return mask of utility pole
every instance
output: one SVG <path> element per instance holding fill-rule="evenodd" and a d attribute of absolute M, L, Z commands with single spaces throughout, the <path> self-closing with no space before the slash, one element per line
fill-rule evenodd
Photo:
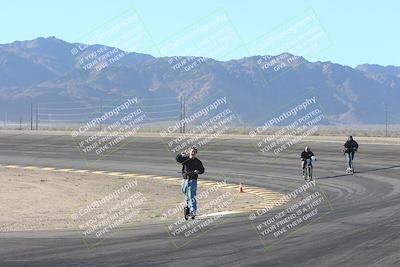
<path fill-rule="evenodd" d="M 185 99 L 183 96 L 183 133 L 185 133 L 185 129 L 186 130 L 185 128 L 186 124 L 185 120 L 186 118 L 186 106 Z"/>
<path fill-rule="evenodd" d="M 183 119 L 183 97 L 181 96 L 179 97 L 180 105 L 180 116 L 179 120 L 180 126 L 180 133 L 184 132 L 183 131 L 182 121 Z"/>
<path fill-rule="evenodd" d="M 388 135 L 388 113 L 387 106 L 385 103 L 385 116 L 386 126 L 385 124 L 386 128 L 385 130 L 386 132 L 386 138 Z"/>
<path fill-rule="evenodd" d="M 31 118 L 31 127 L 30 127 L 32 131 L 33 129 L 33 103 L 31 102 L 30 112 Z"/>
<path fill-rule="evenodd" d="M 38 104 L 36 104 L 36 130 L 38 130 Z"/>
<path fill-rule="evenodd" d="M 103 113 L 102 98 L 100 98 L 100 117 L 101 117 Z M 100 129 L 101 132 L 102 130 L 102 122 L 100 119 L 100 125 L 99 123 Z"/>
<path fill-rule="evenodd" d="M 387 138 L 388 134 L 388 113 L 387 106 L 386 102 L 383 102 L 385 110 L 385 135 Z"/>

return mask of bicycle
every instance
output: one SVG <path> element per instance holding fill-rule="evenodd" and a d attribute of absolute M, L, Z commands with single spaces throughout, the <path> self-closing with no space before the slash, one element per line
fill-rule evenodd
<path fill-rule="evenodd" d="M 307 159 L 306 161 L 306 165 L 304 169 L 303 167 L 303 177 L 307 182 L 307 180 L 312 181 L 313 179 L 313 170 L 312 161 L 311 159 Z"/>

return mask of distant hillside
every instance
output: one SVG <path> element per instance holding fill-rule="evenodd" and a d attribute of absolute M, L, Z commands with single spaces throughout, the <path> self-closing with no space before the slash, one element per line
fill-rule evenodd
<path fill-rule="evenodd" d="M 375 64 L 361 64 L 356 67 L 356 69 L 369 73 L 379 74 L 386 75 L 390 75 L 400 77 L 400 67 L 390 65 L 388 66 L 383 66 Z"/>
<path fill-rule="evenodd" d="M 400 67 L 363 64 L 353 68 L 329 62 L 309 62 L 301 57 L 288 54 L 270 56 L 267 60 L 280 62 L 289 57 L 295 59 L 290 65 L 283 66 L 276 70 L 272 69 L 262 70 L 262 62 L 266 56 L 257 56 L 222 62 L 211 59 L 185 57 L 173 58 L 155 58 L 149 55 L 134 53 L 127 53 L 120 50 L 99 45 L 88 46 L 80 56 L 85 57 L 103 48 L 114 53 L 125 53 L 121 59 L 98 71 L 92 69 L 86 70 L 78 63 L 80 59 L 70 52 L 80 44 L 73 44 L 51 37 L 0 45 L 0 118 L 6 111 L 9 119 L 26 118 L 29 113 L 27 109 L 30 102 L 44 102 L 48 101 L 62 105 L 65 101 L 105 99 L 132 93 L 144 98 L 166 98 L 177 97 L 182 94 L 188 96 L 196 94 L 200 100 L 218 91 L 227 96 L 235 110 L 246 123 L 255 124 L 272 111 L 280 108 L 312 88 L 332 123 L 346 123 L 377 124 L 385 122 L 384 103 L 390 110 L 392 120 L 399 120 L 400 106 L 396 104 L 400 97 Z M 196 60 L 199 65 L 185 72 L 184 67 L 178 68 L 170 62 L 181 62 L 185 59 L 187 68 Z M 98 61 L 96 66 L 103 63 Z"/>

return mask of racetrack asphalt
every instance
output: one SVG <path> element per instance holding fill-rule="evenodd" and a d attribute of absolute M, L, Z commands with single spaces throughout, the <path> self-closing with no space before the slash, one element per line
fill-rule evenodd
<path fill-rule="evenodd" d="M 345 174 L 345 159 L 341 150 L 341 142 L 310 141 L 298 143 L 278 156 L 259 154 L 253 140 L 227 138 L 214 141 L 199 151 L 199 156 L 206 168 L 205 178 L 213 180 L 226 176 L 230 182 L 263 187 L 286 194 L 305 184 L 300 174 L 299 155 L 305 145 L 309 145 L 318 158 L 313 168 L 319 190 L 325 197 L 324 205 L 319 206 L 317 219 L 297 227 L 291 233 L 273 241 L 262 239 L 246 213 L 224 216 L 223 221 L 208 231 L 182 246 L 175 246 L 166 230 L 166 222 L 123 227 L 95 247 L 88 248 L 77 231 L 72 230 L 32 232 L 1 232 L 0 266 L 193 266 L 400 266 L 400 178 L 400 145 L 368 144 L 361 143 L 355 161 L 356 174 L 350 175 Z M 131 137 L 131 142 L 120 149 L 100 159 L 92 157 L 83 158 L 70 135 L 23 134 L 16 133 L 0 133 L 0 164 L 5 165 L 35 166 L 146 173 L 157 175 L 177 176 L 180 166 L 175 162 L 174 155 L 168 152 L 162 139 L 157 137 Z M 273 216 L 280 211 L 273 209 L 267 216 Z"/>

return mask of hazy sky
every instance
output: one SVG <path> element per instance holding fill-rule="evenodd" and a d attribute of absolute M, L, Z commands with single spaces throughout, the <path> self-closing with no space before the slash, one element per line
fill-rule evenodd
<path fill-rule="evenodd" d="M 93 40 L 93 36 L 88 36 L 95 31 L 100 34 L 115 26 L 129 14 L 138 14 L 142 20 L 136 28 L 123 29 L 117 35 L 141 33 L 147 35 L 141 39 L 144 44 L 135 46 L 133 51 L 150 53 L 156 56 L 190 53 L 225 60 L 229 58 L 238 58 L 255 54 L 272 54 L 283 49 L 290 50 L 296 46 L 296 40 L 289 45 L 289 41 L 300 37 L 295 35 L 279 42 L 266 45 L 264 41 L 273 39 L 283 32 L 292 29 L 310 14 L 314 14 L 317 19 L 304 28 L 300 29 L 301 35 L 306 36 L 309 29 L 314 28 L 324 32 L 307 46 L 315 45 L 314 49 L 297 53 L 310 60 L 331 61 L 352 66 L 362 63 L 375 63 L 385 65 L 400 65 L 400 54 L 398 50 L 400 46 L 399 28 L 400 22 L 400 1 L 337 1 L 299 1 L 233 1 L 214 0 L 204 1 L 152 1 L 148 0 L 138 1 L 111 1 L 71 0 L 65 1 L 23 0 L 1 1 L 0 32 L 0 43 L 31 39 L 41 36 L 45 37 L 52 36 L 71 42 Z M 193 29 L 204 30 L 204 26 L 212 24 L 220 15 L 224 15 L 226 20 L 217 25 L 212 31 L 188 41 Z M 105 44 L 113 44 L 125 49 L 126 44 L 116 41 L 116 34 L 98 41 Z M 214 42 L 215 35 L 224 37 L 220 43 Z M 302 51 L 306 47 L 297 45 L 296 51 Z M 181 40 L 180 47 L 173 42 Z"/>

